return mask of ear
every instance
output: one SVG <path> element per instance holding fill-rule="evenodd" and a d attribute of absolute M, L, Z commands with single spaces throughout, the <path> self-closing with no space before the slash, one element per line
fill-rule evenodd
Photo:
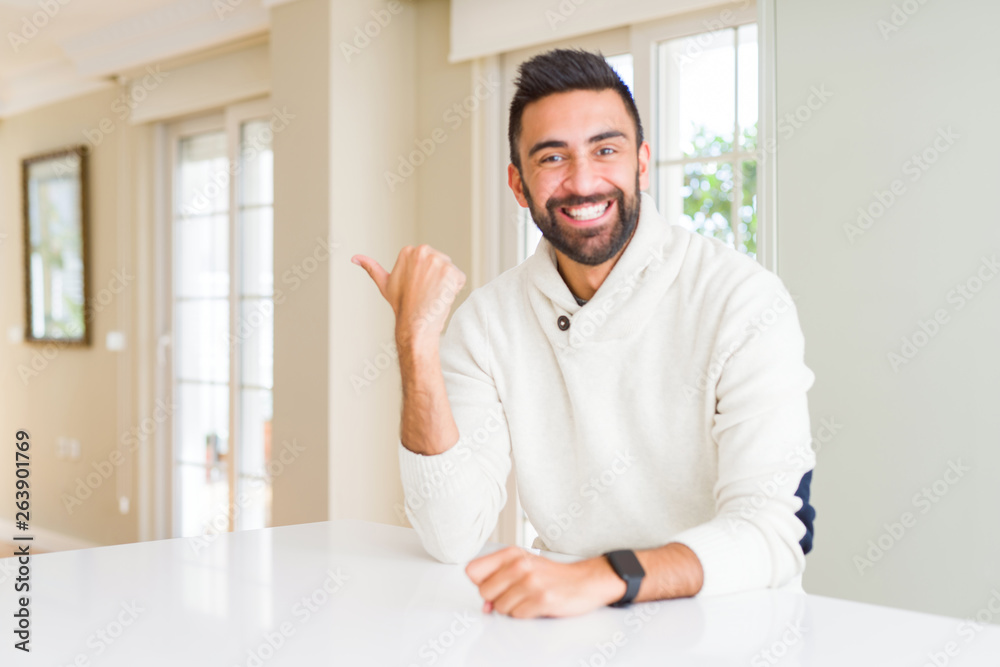
<path fill-rule="evenodd" d="M 508 164 L 508 184 L 514 195 L 521 207 L 528 208 L 528 202 L 524 195 L 523 184 L 520 173 L 513 163 Z"/>
<path fill-rule="evenodd" d="M 650 145 L 647 141 L 643 141 L 639 148 L 638 153 L 639 183 L 639 187 L 640 191 L 644 191 L 648 190 L 650 177 L 649 168 L 651 156 L 651 150 Z"/>

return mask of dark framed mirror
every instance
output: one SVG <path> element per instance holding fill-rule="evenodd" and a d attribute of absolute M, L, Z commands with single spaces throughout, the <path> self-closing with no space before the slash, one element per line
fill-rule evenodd
<path fill-rule="evenodd" d="M 87 155 L 85 145 L 68 148 L 22 159 L 26 322 L 25 327 L 25 340 L 31 342 L 55 342 L 71 345 L 89 345 L 89 334 L 87 318 L 88 271 L 87 248 L 88 244 Z"/>

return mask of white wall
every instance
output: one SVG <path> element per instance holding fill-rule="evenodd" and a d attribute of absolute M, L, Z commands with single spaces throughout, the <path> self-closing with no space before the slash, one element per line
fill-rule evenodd
<path fill-rule="evenodd" d="M 994 587 L 1000 589 L 1000 539 L 996 511 L 1000 506 L 1000 347 L 1000 277 L 984 283 L 980 292 L 962 307 L 948 294 L 957 285 L 975 279 L 983 258 L 1000 254 L 1000 229 L 993 197 L 1000 172 L 996 156 L 996 111 L 1000 106 L 1000 43 L 993 34 L 1000 19 L 1000 5 L 984 1 L 909 3 L 863 0 L 836 3 L 777 0 L 777 105 L 779 117 L 799 111 L 799 127 L 786 120 L 778 151 L 779 271 L 796 299 L 805 335 L 807 362 L 818 378 L 809 398 L 815 431 L 826 418 L 843 425 L 820 449 L 814 487 L 817 512 L 815 551 L 807 558 L 806 589 L 811 592 L 963 617 L 984 607 Z M 947 320 L 935 333 L 911 360 L 893 369 L 887 354 L 901 351 L 903 336 L 912 338 L 939 309 Z M 844 226 L 857 220 L 857 208 L 879 203 L 874 192 L 890 190 L 896 179 L 899 193 L 885 212 L 851 241 Z M 934 502 L 913 497 L 936 482 L 944 495 Z M 924 151 L 937 160 L 924 172 L 908 160 Z M 970 469 L 948 485 L 944 472 L 959 461 Z M 959 136 L 951 145 L 935 138 L 948 127 Z M 808 106 L 814 87 L 833 94 Z M 892 12 L 896 4 L 918 9 L 912 16 Z M 911 526 L 892 527 L 909 512 Z M 887 551 L 868 550 L 881 539 Z M 873 558 L 870 567 L 854 558 Z"/>

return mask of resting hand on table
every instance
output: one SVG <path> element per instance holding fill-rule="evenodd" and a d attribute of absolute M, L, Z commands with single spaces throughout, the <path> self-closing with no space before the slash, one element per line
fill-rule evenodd
<path fill-rule="evenodd" d="M 617 576 L 604 556 L 571 563 L 559 563 L 531 553 L 518 547 L 508 547 L 471 561 L 466 568 L 466 573 L 477 586 L 484 601 L 484 612 L 494 611 L 517 618 L 554 617 L 581 615 L 621 599 L 626 591 L 626 583 Z"/>

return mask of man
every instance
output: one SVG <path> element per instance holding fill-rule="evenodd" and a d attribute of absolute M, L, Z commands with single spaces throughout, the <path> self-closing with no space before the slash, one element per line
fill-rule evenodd
<path fill-rule="evenodd" d="M 521 504 L 540 535 L 534 546 L 585 558 L 567 565 L 512 546 L 469 562 L 466 571 L 484 599 L 484 609 L 519 617 L 575 615 L 606 605 L 799 584 L 811 538 L 808 484 L 814 463 L 806 395 L 815 378 L 803 362 L 804 344 L 794 305 L 780 280 L 749 258 L 715 240 L 666 224 L 647 193 L 650 153 L 630 92 L 599 54 L 557 49 L 522 64 L 511 108 L 509 186 L 520 204 L 529 208 L 544 237 L 532 257 L 471 294 L 456 311 L 442 339 L 449 304 L 466 279 L 448 257 L 427 246 L 403 248 L 390 274 L 372 259 L 358 255 L 351 260 L 365 268 L 394 310 L 403 395 L 399 456 L 407 514 L 428 552 L 443 562 L 463 562 L 476 555 L 493 530 L 506 499 L 505 483 L 514 460 Z"/>

